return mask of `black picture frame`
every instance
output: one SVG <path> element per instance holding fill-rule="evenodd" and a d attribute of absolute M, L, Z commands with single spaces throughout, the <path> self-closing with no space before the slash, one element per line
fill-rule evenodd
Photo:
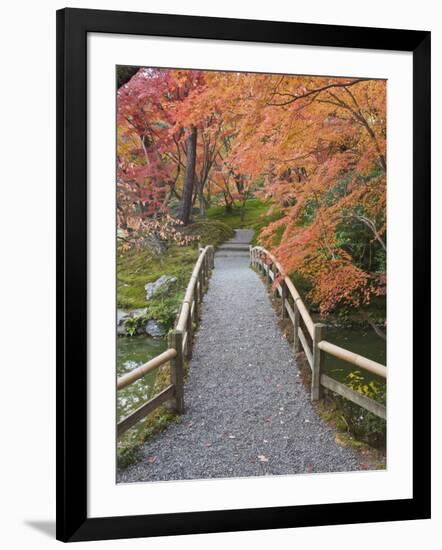
<path fill-rule="evenodd" d="M 326 25 L 76 9 L 64 9 L 57 12 L 57 535 L 60 541 L 77 541 L 245 530 L 419 519 L 430 518 L 430 32 Z M 413 53 L 413 360 L 413 498 L 409 499 L 184 513 L 94 518 L 87 518 L 87 168 L 87 33 L 102 33 L 245 41 L 270 43 L 404 51 Z"/>

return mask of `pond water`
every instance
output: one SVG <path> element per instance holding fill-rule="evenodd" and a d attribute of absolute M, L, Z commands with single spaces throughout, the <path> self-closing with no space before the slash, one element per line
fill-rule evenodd
<path fill-rule="evenodd" d="M 166 340 L 162 338 L 153 338 L 146 336 L 136 336 L 132 337 L 118 337 L 117 342 L 117 376 L 119 377 L 139 366 L 166 350 L 167 346 Z M 117 408 L 117 417 L 118 421 L 152 397 L 152 392 L 155 381 L 156 371 L 153 371 L 122 390 L 118 391 Z"/>
<path fill-rule="evenodd" d="M 386 341 L 377 336 L 372 328 L 366 329 L 359 328 L 327 328 L 325 339 L 332 343 L 380 363 L 386 366 Z M 383 379 L 362 369 L 359 369 L 351 364 L 326 354 L 324 367 L 324 371 L 332 377 L 342 382 L 351 371 L 359 370 L 367 381 L 375 379 L 383 382 Z"/>
<path fill-rule="evenodd" d="M 167 349 L 166 339 L 160 338 L 156 339 L 146 336 L 135 336 L 133 337 L 119 337 L 117 343 L 117 377 L 121 376 L 146 362 Z M 328 328 L 326 339 L 335 344 L 385 365 L 386 361 L 386 343 L 371 330 L 344 328 Z M 122 418 L 152 397 L 152 392 L 155 381 L 156 372 L 154 371 L 129 386 L 118 392 L 117 413 L 118 421 Z M 344 382 L 347 375 L 352 371 L 357 370 L 355 366 L 326 354 L 324 371 L 332 377 L 339 381 Z M 361 373 L 368 382 L 374 379 L 383 380 L 361 369 Z"/>

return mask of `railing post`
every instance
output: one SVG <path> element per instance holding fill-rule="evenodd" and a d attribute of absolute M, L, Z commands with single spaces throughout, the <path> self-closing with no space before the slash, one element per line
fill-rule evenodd
<path fill-rule="evenodd" d="M 206 287 L 206 283 L 208 278 L 208 274 L 207 255 L 207 251 L 204 255 L 202 264 L 202 268 L 203 274 L 202 272 L 203 282 L 204 284 L 203 289 L 207 288 Z"/>
<path fill-rule="evenodd" d="M 203 259 L 200 270 L 201 271 L 202 289 L 202 293 L 203 295 L 206 287 L 206 278 L 207 280 L 206 273 L 206 262 L 207 256 L 208 255 L 204 254 Z"/>
<path fill-rule="evenodd" d="M 300 324 L 300 315 L 298 307 L 295 299 L 293 299 L 293 315 L 294 313 L 293 330 L 294 335 L 293 338 L 293 353 L 296 355 L 300 350 L 300 343 L 298 331 Z"/>
<path fill-rule="evenodd" d="M 209 250 L 207 250 L 205 258 L 205 266 L 206 284 L 206 288 L 208 287 L 209 275 L 210 271 L 209 256 L 210 253 Z"/>
<path fill-rule="evenodd" d="M 323 332 L 325 328 L 325 325 L 320 323 L 314 323 L 313 346 L 313 363 L 312 372 L 311 395 L 311 400 L 315 401 L 319 399 L 321 394 L 321 387 L 320 380 L 324 359 L 324 353 L 320 349 L 318 345 L 321 340 L 323 340 Z"/>
<path fill-rule="evenodd" d="M 272 264 L 273 266 L 274 277 L 273 282 L 274 286 L 273 291 L 273 297 L 276 298 L 279 296 L 278 287 L 277 283 L 276 285 L 277 273 L 277 268 L 275 264 Z"/>
<path fill-rule="evenodd" d="M 281 315 L 283 320 L 287 318 L 287 311 L 285 306 L 285 302 L 287 298 L 287 289 L 286 284 L 284 278 L 281 282 L 281 292 L 282 290 L 281 297 L 282 302 L 281 309 Z"/>
<path fill-rule="evenodd" d="M 206 284 L 206 288 L 208 288 L 209 277 L 210 273 L 210 259 L 209 257 L 210 251 L 211 250 L 207 249 L 205 257 L 205 268 Z"/>
<path fill-rule="evenodd" d="M 203 294 L 203 281 L 202 270 L 202 266 L 201 266 L 197 276 L 198 284 L 197 292 L 198 306 L 200 310 Z"/>
<path fill-rule="evenodd" d="M 171 381 L 174 386 L 175 402 L 174 410 L 178 414 L 182 414 L 184 411 L 184 371 L 182 347 L 183 339 L 183 332 L 175 330 L 170 332 L 168 337 L 169 343 L 169 347 L 176 349 L 177 355 L 170 361 L 171 373 Z"/>
<path fill-rule="evenodd" d="M 271 260 L 268 264 L 266 261 L 267 269 L 267 284 L 271 284 L 270 270 L 271 268 L 272 263 Z"/>
<path fill-rule="evenodd" d="M 194 302 L 193 315 L 191 315 L 192 319 L 193 322 L 197 323 L 198 315 L 198 299 L 197 282 L 198 282 L 196 279 L 193 291 L 193 295 L 192 297 Z"/>
<path fill-rule="evenodd" d="M 192 343 L 193 327 L 191 309 L 192 303 L 192 299 L 189 304 L 189 310 L 186 323 L 187 339 L 187 344 L 186 355 L 189 360 L 192 356 Z"/>

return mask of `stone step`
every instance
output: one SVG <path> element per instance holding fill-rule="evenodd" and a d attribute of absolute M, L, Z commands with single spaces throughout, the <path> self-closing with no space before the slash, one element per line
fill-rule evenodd
<path fill-rule="evenodd" d="M 232 243 L 225 243 L 227 244 L 220 245 L 217 250 L 234 250 L 249 251 L 249 246 L 247 245 Z"/>
<path fill-rule="evenodd" d="M 249 256 L 243 253 L 231 253 L 227 252 L 225 253 L 220 253 L 216 254 L 216 258 L 242 258 L 249 259 Z"/>
<path fill-rule="evenodd" d="M 249 257 L 249 253 L 248 251 L 240 250 L 234 249 L 236 250 L 226 249 L 218 249 L 216 253 L 216 255 L 225 254 L 235 256 L 245 256 Z"/>
<path fill-rule="evenodd" d="M 218 250 L 216 253 L 217 256 L 223 255 L 232 256 L 239 256 L 250 257 L 249 253 L 244 250 Z"/>

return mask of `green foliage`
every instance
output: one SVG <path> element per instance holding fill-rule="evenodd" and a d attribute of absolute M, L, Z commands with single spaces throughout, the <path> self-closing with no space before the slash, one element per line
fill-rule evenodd
<path fill-rule="evenodd" d="M 290 274 L 290 278 L 298 291 L 301 295 L 306 303 L 308 303 L 308 300 L 306 298 L 311 289 L 311 284 L 303 275 L 298 272 L 293 272 L 295 273 Z"/>
<path fill-rule="evenodd" d="M 173 421 L 177 421 L 177 416 L 165 406 L 161 406 L 152 413 L 142 422 L 137 426 L 127 431 L 121 440 L 118 444 L 117 453 L 117 466 L 123 469 L 136 462 L 141 459 L 141 452 L 143 443 L 153 436 L 161 432 Z"/>
<path fill-rule="evenodd" d="M 343 220 L 336 228 L 336 244 L 351 255 L 356 266 L 369 272 L 385 272 L 386 266 L 386 253 L 378 241 L 374 239 L 372 231 L 365 225 L 350 217 Z"/>
<path fill-rule="evenodd" d="M 336 395 L 335 398 L 338 408 L 350 432 L 359 440 L 364 441 L 370 445 L 380 448 L 384 448 L 386 443 L 386 421 L 346 399 Z M 376 380 L 367 381 L 365 377 L 358 371 L 353 371 L 347 375 L 346 384 L 353 390 L 367 397 L 383 404 L 386 404 L 386 384 Z"/>
<path fill-rule="evenodd" d="M 318 206 L 316 199 L 309 199 L 305 201 L 305 202 L 301 212 L 299 216 L 298 215 L 297 225 L 302 227 L 310 225 L 313 221 L 315 217 Z"/>
<path fill-rule="evenodd" d="M 265 202 L 257 198 L 246 201 L 244 212 L 244 221 L 241 223 L 241 208 L 235 204 L 228 213 L 224 205 L 214 206 L 207 210 L 208 219 L 220 221 L 234 229 L 239 228 L 250 228 L 265 217 L 270 207 L 270 203 L 266 201 Z"/>
<path fill-rule="evenodd" d="M 254 198 L 247 201 L 245 205 L 244 219 L 241 222 L 241 208 L 233 205 L 231 211 L 226 211 L 225 205 L 219 206 L 214 206 L 207 210 L 207 215 L 210 220 L 215 220 L 219 221 L 233 229 L 241 228 L 252 229 L 255 231 L 252 244 L 256 244 L 256 240 L 261 230 L 270 223 L 281 218 L 281 211 L 275 210 L 270 214 L 268 213 L 272 203 L 256 198 Z"/>
<path fill-rule="evenodd" d="M 142 327 L 147 321 L 146 315 L 141 315 L 139 316 L 129 317 L 125 320 L 124 327 L 128 336 L 134 336 Z"/>
<path fill-rule="evenodd" d="M 219 220 L 214 219 L 212 220 L 197 220 L 185 228 L 184 230 L 187 235 L 199 235 L 200 239 L 199 240 L 201 246 L 210 245 L 217 247 L 223 242 L 234 236 L 234 232 L 231 226 Z"/>
<path fill-rule="evenodd" d="M 142 442 L 134 443 L 125 442 L 124 444 L 119 447 L 117 455 L 117 466 L 122 469 L 126 468 L 130 465 L 137 462 L 141 460 L 141 452 Z"/>
<path fill-rule="evenodd" d="M 255 230 L 254 236 L 252 240 L 252 245 L 256 245 L 260 233 L 269 223 L 274 222 L 280 219 L 282 215 L 280 211 L 275 211 L 272 213 L 261 216 L 261 218 L 250 224 L 250 228 Z M 282 231 L 277 230 L 273 239 L 272 245 L 275 246 L 281 242 L 282 235 Z"/>
<path fill-rule="evenodd" d="M 162 315 L 168 323 L 170 316 L 177 305 L 176 295 L 185 290 L 198 255 L 198 244 L 191 244 L 187 246 L 170 245 L 163 255 L 155 255 L 146 248 L 137 247 L 125 252 L 120 253 L 117 258 L 117 304 L 120 309 L 132 309 L 146 307 L 169 312 Z M 216 220 L 211 221 L 197 221 L 184 229 L 187 235 L 200 235 L 199 243 L 206 245 L 211 244 L 216 246 L 233 236 L 233 230 L 227 225 Z M 146 301 L 145 284 L 156 280 L 165 274 L 177 277 L 177 283 L 173 289 L 167 289 L 164 293 L 160 291 L 148 302 Z M 151 315 L 149 319 L 160 319 Z"/>
<path fill-rule="evenodd" d="M 336 180 L 335 184 L 325 193 L 323 199 L 323 203 L 327 206 L 332 206 L 336 202 L 347 194 L 347 190 L 348 186 L 352 179 L 354 173 L 350 172 L 344 177 Z"/>
<path fill-rule="evenodd" d="M 182 300 L 184 296 L 184 292 L 179 292 L 170 296 L 162 298 L 155 295 L 155 299 L 152 299 L 152 302 L 149 307 L 149 318 L 157 320 L 167 330 L 171 329 L 173 325 Z"/>
<path fill-rule="evenodd" d="M 198 255 L 198 251 L 195 245 L 180 247 L 172 244 L 162 256 L 155 256 L 145 248 L 136 248 L 120 254 L 117 259 L 117 299 L 118 307 L 122 309 L 132 309 L 146 307 L 147 303 L 144 286 L 148 283 L 156 281 L 161 275 L 167 274 L 177 278 L 177 289 L 185 288 Z M 156 300 L 155 296 L 152 301 Z"/>

